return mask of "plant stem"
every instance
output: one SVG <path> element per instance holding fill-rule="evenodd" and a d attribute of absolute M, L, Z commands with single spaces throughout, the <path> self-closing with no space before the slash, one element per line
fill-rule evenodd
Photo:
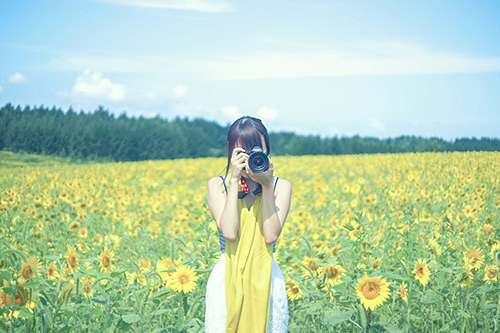
<path fill-rule="evenodd" d="M 184 318 L 187 314 L 188 308 L 187 298 L 187 295 L 185 294 L 183 294 L 183 302 L 184 314 Z"/>
<path fill-rule="evenodd" d="M 368 309 L 367 314 L 366 328 L 366 332 L 369 332 L 369 330 L 371 323 L 371 316 L 372 312 L 371 309 Z"/>
<path fill-rule="evenodd" d="M 498 318 L 500 313 L 500 295 L 498 301 L 497 305 L 497 309 L 495 318 L 496 318 Z M 494 323 L 494 330 L 492 331 L 497 331 L 497 320 L 495 319 L 494 321 L 495 325 Z"/>

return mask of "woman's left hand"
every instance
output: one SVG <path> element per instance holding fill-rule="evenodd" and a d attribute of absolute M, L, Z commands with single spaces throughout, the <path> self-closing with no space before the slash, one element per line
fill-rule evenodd
<path fill-rule="evenodd" d="M 248 164 L 248 161 L 246 161 L 245 169 L 249 177 L 256 182 L 262 185 L 263 187 L 267 185 L 268 186 L 273 186 L 273 175 L 274 169 L 272 160 L 269 157 L 269 167 L 266 171 L 257 173 L 253 172 L 250 168 Z"/>

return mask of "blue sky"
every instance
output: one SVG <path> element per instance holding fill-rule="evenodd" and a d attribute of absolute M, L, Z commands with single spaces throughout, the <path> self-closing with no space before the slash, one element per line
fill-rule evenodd
<path fill-rule="evenodd" d="M 94 111 L 100 104 L 116 115 L 126 112 L 129 116 L 200 117 L 226 124 L 245 114 L 261 117 L 270 131 L 284 130 L 327 137 L 360 135 L 384 138 L 403 135 L 436 136 L 450 140 L 460 137 L 500 137 L 500 1 L 430 1 L 320 0 L 300 1 L 149 0 L 59 0 L 31 1 L 3 1 L 0 5 L 0 104 L 57 106 L 66 111 L 71 105 L 75 110 Z"/>

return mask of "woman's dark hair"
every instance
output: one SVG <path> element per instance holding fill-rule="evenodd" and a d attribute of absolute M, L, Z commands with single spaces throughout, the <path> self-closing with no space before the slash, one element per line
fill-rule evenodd
<path fill-rule="evenodd" d="M 267 153 L 271 155 L 271 149 L 269 137 L 266 127 L 263 125 L 261 120 L 257 118 L 249 116 L 243 116 L 235 121 L 230 127 L 227 134 L 226 148 L 228 157 L 225 180 L 229 171 L 229 170 L 232 153 L 238 141 L 245 150 L 249 151 L 256 146 L 263 148 L 262 145 L 261 137 L 263 137 L 267 149 Z"/>

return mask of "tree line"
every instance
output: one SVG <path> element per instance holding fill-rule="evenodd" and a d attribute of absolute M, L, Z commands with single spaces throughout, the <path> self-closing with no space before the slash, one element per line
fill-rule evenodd
<path fill-rule="evenodd" d="M 198 118 L 192 120 L 178 117 L 169 121 L 158 116 L 154 118 L 130 117 L 125 113 L 116 116 L 101 106 L 93 112 L 76 112 L 71 108 L 65 112 L 59 108 L 35 107 L 26 106 L 22 108 L 9 103 L 0 108 L 0 150 L 67 157 L 73 160 L 130 161 L 224 156 L 225 141 L 229 125 L 223 126 L 215 122 Z M 361 136 L 323 138 L 319 136 L 298 135 L 292 132 L 270 132 L 270 138 L 274 155 L 324 155 L 375 153 L 467 151 L 500 151 L 500 138 L 464 138 L 448 141 L 438 138 L 426 138 L 410 136 L 382 139 Z"/>

